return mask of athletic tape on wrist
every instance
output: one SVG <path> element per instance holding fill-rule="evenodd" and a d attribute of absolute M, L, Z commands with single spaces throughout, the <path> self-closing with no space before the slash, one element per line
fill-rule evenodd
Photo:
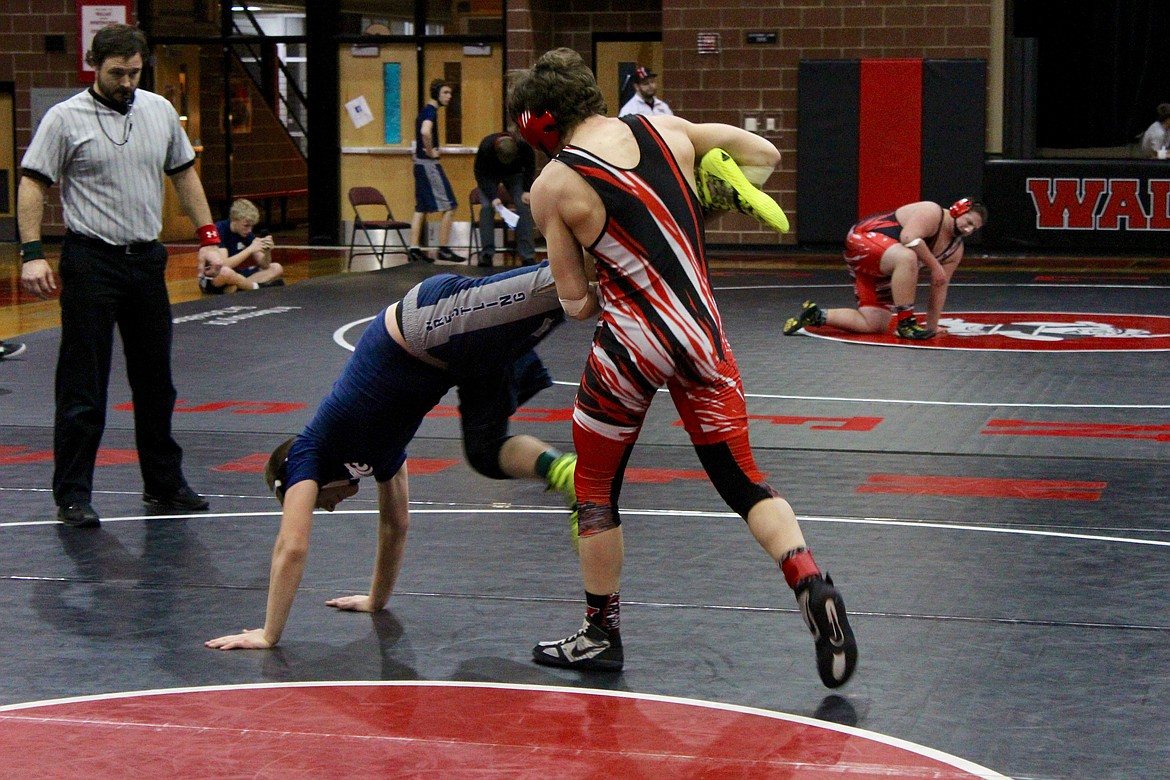
<path fill-rule="evenodd" d="M 578 299 L 570 299 L 558 298 L 561 304 L 563 309 L 570 317 L 574 317 L 586 308 L 590 297 L 589 290 L 587 293 Z"/>
<path fill-rule="evenodd" d="M 215 246 L 220 243 L 220 237 L 214 224 L 207 224 L 197 229 L 196 234 L 199 240 L 200 247 Z"/>
<path fill-rule="evenodd" d="M 23 242 L 20 247 L 20 253 L 22 262 L 29 262 L 33 260 L 44 258 L 43 246 L 41 240 L 33 240 L 35 241 Z"/>

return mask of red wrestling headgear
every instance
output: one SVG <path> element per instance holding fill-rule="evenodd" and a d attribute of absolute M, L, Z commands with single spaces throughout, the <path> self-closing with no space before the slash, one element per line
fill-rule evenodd
<path fill-rule="evenodd" d="M 969 198 L 962 198 L 949 207 L 949 212 L 952 217 L 956 219 L 967 213 L 971 210 L 971 202 Z"/>
<path fill-rule="evenodd" d="M 550 157 L 554 157 L 561 144 L 560 133 L 553 115 L 545 111 L 535 117 L 529 110 L 525 110 L 516 117 L 518 130 L 523 139 L 533 147 L 542 151 Z"/>

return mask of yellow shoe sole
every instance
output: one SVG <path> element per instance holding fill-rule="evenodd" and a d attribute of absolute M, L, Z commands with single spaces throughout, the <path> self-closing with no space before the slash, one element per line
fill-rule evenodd
<path fill-rule="evenodd" d="M 790 229 L 789 220 L 775 200 L 752 185 L 729 154 L 724 149 L 712 148 L 699 162 L 697 179 L 699 199 L 704 208 L 713 211 L 736 211 L 755 218 L 780 233 L 787 233 Z"/>

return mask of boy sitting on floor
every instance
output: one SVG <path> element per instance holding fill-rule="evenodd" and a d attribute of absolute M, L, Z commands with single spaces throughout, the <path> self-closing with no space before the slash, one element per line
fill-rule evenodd
<path fill-rule="evenodd" d="M 226 250 L 227 256 L 219 273 L 214 278 L 200 277 L 199 282 L 201 290 L 208 294 L 221 294 L 231 291 L 256 289 L 267 287 L 284 286 L 283 267 L 278 263 L 272 262 L 271 257 L 274 241 L 264 230 L 260 236 L 253 229 L 259 219 L 259 210 L 250 200 L 238 199 L 231 206 L 228 219 L 215 223 L 220 236 L 220 246 Z"/>

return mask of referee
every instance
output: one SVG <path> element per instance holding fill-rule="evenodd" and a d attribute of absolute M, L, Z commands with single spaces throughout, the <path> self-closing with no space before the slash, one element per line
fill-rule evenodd
<path fill-rule="evenodd" d="M 195 154 L 170 103 L 159 95 L 137 88 L 149 50 L 145 34 L 128 25 L 113 24 L 98 30 L 85 60 L 96 70 L 94 87 L 52 107 L 44 116 L 24 156 L 18 195 L 18 221 L 21 235 L 22 285 L 26 291 L 46 300 L 59 286 L 44 255 L 40 239 L 47 190 L 59 181 L 66 232 L 60 258 L 61 341 L 56 372 L 53 491 L 60 521 L 71 527 L 97 527 L 101 520 L 91 504 L 95 459 L 105 426 L 114 326 L 121 333 L 133 402 L 136 443 L 144 485 L 143 502 L 160 510 L 207 510 L 208 502 L 189 487 L 181 470 L 182 451 L 171 435 L 171 420 L 176 394 L 171 375 L 172 320 L 165 278 L 167 251 L 159 241 L 164 174 L 170 176 L 184 211 L 198 229 L 200 271 L 214 277 L 223 261 L 205 192 L 194 168 Z"/>

